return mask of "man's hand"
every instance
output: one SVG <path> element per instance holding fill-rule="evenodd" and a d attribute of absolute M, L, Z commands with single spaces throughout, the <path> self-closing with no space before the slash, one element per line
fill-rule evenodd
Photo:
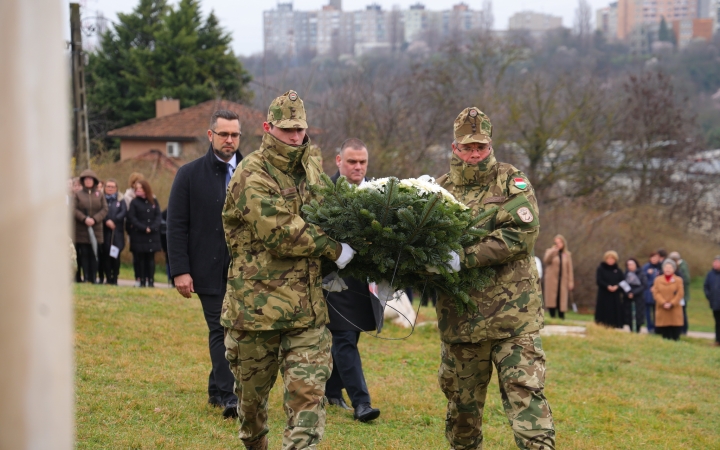
<path fill-rule="evenodd" d="M 94 226 L 95 222 L 94 218 L 88 217 L 84 221 L 86 225 L 90 227 L 93 226 Z"/>
<path fill-rule="evenodd" d="M 177 291 L 186 298 L 191 298 L 191 294 L 195 291 L 194 290 L 193 280 L 190 274 L 182 274 L 174 277 L 174 281 Z"/>
<path fill-rule="evenodd" d="M 339 269 L 344 269 L 347 265 L 353 258 L 355 254 L 355 250 L 350 247 L 350 245 L 341 242 L 342 250 L 341 254 L 335 262 Z"/>
<path fill-rule="evenodd" d="M 115 223 L 112 220 L 108 219 L 109 220 L 106 220 L 105 224 L 109 229 L 114 230 L 116 227 Z"/>
<path fill-rule="evenodd" d="M 146 228 L 146 234 L 150 234 L 151 233 L 151 229 L 149 228 L 150 227 Z"/>
<path fill-rule="evenodd" d="M 449 251 L 450 259 L 446 264 L 450 267 L 451 272 L 458 272 L 461 270 L 460 259 L 459 255 L 453 251 Z M 439 274 L 440 272 L 438 268 L 433 266 L 426 266 L 426 270 L 430 273 Z"/>
<path fill-rule="evenodd" d="M 568 288 L 569 292 L 570 291 L 574 290 L 574 285 L 573 283 L 569 283 Z"/>
<path fill-rule="evenodd" d="M 633 297 L 633 293 L 631 292 L 627 294 L 629 299 L 632 299 Z"/>
<path fill-rule="evenodd" d="M 608 286 L 608 291 L 611 292 L 615 292 L 618 288 L 618 286 L 616 285 L 610 285 L 612 286 Z"/>
<path fill-rule="evenodd" d="M 338 274 L 334 271 L 323 279 L 322 286 L 323 289 L 329 292 L 341 292 L 344 290 L 348 289 L 346 283 L 340 278 Z"/>

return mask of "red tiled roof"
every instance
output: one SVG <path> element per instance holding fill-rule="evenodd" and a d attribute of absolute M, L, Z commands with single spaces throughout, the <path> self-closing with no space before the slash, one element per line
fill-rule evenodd
<path fill-rule="evenodd" d="M 107 132 L 108 136 L 129 139 L 166 140 L 176 140 L 180 141 L 193 140 L 207 133 L 210 118 L 215 110 L 222 109 L 230 110 L 238 114 L 244 134 L 249 133 L 260 137 L 263 133 L 262 124 L 265 120 L 265 115 L 261 112 L 240 104 L 226 100 L 210 100 L 165 116 L 151 119 Z"/>

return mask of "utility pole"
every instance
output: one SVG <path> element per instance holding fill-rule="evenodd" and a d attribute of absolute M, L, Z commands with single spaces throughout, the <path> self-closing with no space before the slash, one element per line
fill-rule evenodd
<path fill-rule="evenodd" d="M 84 68 L 84 55 L 82 47 L 82 39 L 80 13 L 80 5 L 77 3 L 70 3 L 71 44 L 72 64 L 73 98 L 73 110 L 74 120 L 73 124 L 74 132 L 74 155 L 78 163 L 81 155 L 85 154 L 87 162 L 87 168 L 90 169 L 90 153 L 86 98 Z"/>

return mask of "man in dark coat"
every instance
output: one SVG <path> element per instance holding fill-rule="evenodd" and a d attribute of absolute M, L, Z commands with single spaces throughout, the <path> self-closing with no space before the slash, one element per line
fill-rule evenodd
<path fill-rule="evenodd" d="M 380 414 L 380 410 L 371 407 L 371 401 L 362 368 L 361 359 L 357 345 L 362 331 L 381 330 L 383 323 L 383 306 L 378 298 L 371 294 L 367 281 L 351 278 L 343 278 L 348 289 L 338 292 L 326 293 L 330 322 L 327 326 L 332 335 L 332 346 L 333 368 L 332 373 L 326 384 L 326 396 L 330 404 L 351 410 L 342 397 L 342 388 L 346 390 L 353 406 L 355 419 L 364 422 L 376 419 Z M 351 138 L 344 142 L 335 160 L 339 170 L 331 179 L 336 182 L 341 175 L 346 177 L 349 183 L 360 185 L 365 181 L 368 159 L 368 152 L 365 145 L 359 139 Z"/>
<path fill-rule="evenodd" d="M 101 284 L 103 273 L 105 276 L 108 284 L 116 286 L 119 273 L 120 263 L 119 253 L 123 250 L 125 243 L 124 230 L 127 211 L 127 207 L 124 201 L 119 196 L 117 182 L 113 178 L 106 180 L 105 187 L 105 198 L 108 205 L 108 213 L 103 222 L 103 229 L 104 241 L 100 255 L 100 264 L 102 268 L 100 279 Z M 118 254 L 113 257 L 110 253 L 113 245 L 118 248 Z"/>
<path fill-rule="evenodd" d="M 207 133 L 210 144 L 207 154 L 181 167 L 177 174 L 172 187 L 168 206 L 167 227 L 167 237 L 170 271 L 178 292 L 189 299 L 194 291 L 200 298 L 209 331 L 209 347 L 212 364 L 208 384 L 208 403 L 223 408 L 223 417 L 237 417 L 237 396 L 234 390 L 234 379 L 225 356 L 224 330 L 220 322 L 223 299 L 225 294 L 230 257 L 226 243 L 221 216 L 229 180 L 242 157 L 238 150 L 241 133 L 239 117 L 233 111 L 219 110 L 212 115 L 210 128 Z"/>

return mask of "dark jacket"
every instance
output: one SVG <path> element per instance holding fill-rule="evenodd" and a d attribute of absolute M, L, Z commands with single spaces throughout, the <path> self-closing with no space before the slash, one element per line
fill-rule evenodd
<path fill-rule="evenodd" d="M 655 278 L 662 273 L 662 269 L 659 263 L 654 265 L 649 262 L 642 266 L 642 271 L 646 278 L 646 287 L 644 292 L 644 296 L 646 305 L 654 305 L 655 303 L 651 289 L 654 283 Z"/>
<path fill-rule="evenodd" d="M 595 319 L 597 323 L 612 327 L 619 328 L 623 327 L 624 321 L 624 313 L 621 294 L 623 289 L 619 287 L 619 283 L 624 280 L 624 274 L 617 264 L 610 266 L 603 262 L 599 266 L 596 273 L 596 279 L 598 287 L 598 291 L 596 304 Z M 613 292 L 608 291 L 608 286 L 618 286 L 617 290 Z"/>
<path fill-rule="evenodd" d="M 710 304 L 711 309 L 714 311 L 720 311 L 720 271 L 712 269 L 708 272 L 704 284 L 704 293 Z"/>
<path fill-rule="evenodd" d="M 625 280 L 631 287 L 631 291 L 634 299 L 641 298 L 648 287 L 647 278 L 640 267 L 634 273 L 637 278 L 637 282 L 640 284 L 631 283 L 632 277 L 629 276 L 629 271 L 626 270 L 625 275 Z"/>
<path fill-rule="evenodd" d="M 328 330 L 346 331 L 350 330 L 355 331 L 375 331 L 380 332 L 383 326 L 384 309 L 379 299 L 369 291 L 368 282 L 349 277 L 343 279 L 349 288 L 341 292 L 324 293 L 327 299 L 330 322 L 327 326 Z M 340 173 L 338 172 L 330 178 L 335 184 L 340 177 Z"/>
<path fill-rule="evenodd" d="M 107 214 L 108 208 L 104 195 L 97 190 L 98 180 L 95 174 L 92 170 L 87 169 L 80 174 L 80 181 L 82 184 L 84 178 L 89 177 L 93 179 L 94 183 L 92 188 L 88 189 L 83 186 L 82 190 L 74 194 L 74 206 L 75 244 L 91 244 L 87 225 L 84 222 L 87 217 L 92 217 L 95 221 L 93 228 L 96 239 L 99 244 L 103 243 L 103 220 Z"/>
<path fill-rule="evenodd" d="M 227 171 L 227 165 L 216 157 L 211 147 L 205 155 L 181 167 L 178 171 L 172 186 L 168 207 L 167 226 L 167 243 L 171 277 L 189 273 L 193 279 L 195 293 L 211 295 L 219 295 L 225 292 L 230 257 L 225 239 L 222 220 L 222 212 L 226 196 L 225 179 Z M 236 151 L 236 159 L 239 167 L 242 156 Z"/>
<path fill-rule="evenodd" d="M 108 208 L 108 213 L 103 222 L 104 245 L 107 251 L 109 251 L 111 245 L 115 245 L 121 252 L 125 245 L 124 229 L 127 211 L 127 207 L 124 201 L 115 199 L 116 200 L 107 202 Z M 112 220 L 116 227 L 114 231 L 107 227 L 105 223 L 109 220 Z"/>
<path fill-rule="evenodd" d="M 161 211 L 159 204 L 155 198 L 152 202 L 143 198 L 136 197 L 130 204 L 127 216 L 132 225 L 130 236 L 130 250 L 134 253 L 157 252 L 162 251 L 160 237 Z M 150 233 L 145 232 L 147 228 L 150 228 Z"/>

